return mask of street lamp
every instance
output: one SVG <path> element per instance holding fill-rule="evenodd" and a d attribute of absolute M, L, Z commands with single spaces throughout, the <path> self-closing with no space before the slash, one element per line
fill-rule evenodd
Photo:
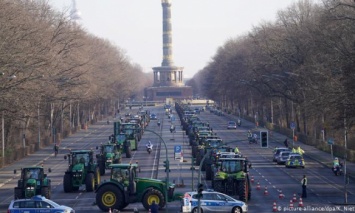
<path fill-rule="evenodd" d="M 165 148 L 166 154 L 166 161 L 165 161 L 167 166 L 169 165 L 168 154 L 167 146 L 165 142 L 161 136 L 157 133 L 151 130 L 145 129 L 145 131 L 150 132 L 158 136 L 163 143 Z M 167 168 L 166 175 L 167 176 L 166 179 L 166 185 L 168 191 L 169 179 L 169 168 Z M 165 211 L 165 212 L 169 212 L 167 211 L 168 207 L 168 193 L 165 193 L 166 206 Z"/>

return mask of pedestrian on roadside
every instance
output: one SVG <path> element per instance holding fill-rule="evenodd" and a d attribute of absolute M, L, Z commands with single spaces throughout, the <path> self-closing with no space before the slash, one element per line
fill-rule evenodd
<path fill-rule="evenodd" d="M 304 175 L 302 181 L 301 179 L 302 189 L 302 198 L 307 198 L 307 180 L 306 175 Z"/>
<path fill-rule="evenodd" d="M 284 142 L 285 147 L 288 148 L 288 142 L 287 137 Z"/>
<path fill-rule="evenodd" d="M 154 202 L 156 201 L 152 201 L 152 204 L 150 206 L 150 212 L 153 213 L 158 213 L 159 206 Z"/>

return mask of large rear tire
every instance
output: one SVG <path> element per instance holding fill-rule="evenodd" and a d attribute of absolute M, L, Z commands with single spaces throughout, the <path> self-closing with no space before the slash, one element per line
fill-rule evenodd
<path fill-rule="evenodd" d="M 225 193 L 225 189 L 224 185 L 222 181 L 214 181 L 213 186 L 214 190 L 218 192 Z"/>
<path fill-rule="evenodd" d="M 150 189 L 144 196 L 142 202 L 143 205 L 146 210 L 149 210 L 150 206 L 154 200 L 156 204 L 159 205 L 160 208 L 164 208 L 166 204 L 166 202 L 164 198 L 164 196 L 160 191 L 155 189 Z"/>
<path fill-rule="evenodd" d="M 65 193 L 72 192 L 73 190 L 72 186 L 72 182 L 71 175 L 69 174 L 65 174 L 63 180 L 63 185 L 64 191 Z"/>
<path fill-rule="evenodd" d="M 110 208 L 113 209 L 121 210 L 127 206 L 124 202 L 124 199 L 122 191 L 117 187 L 110 184 L 106 185 L 104 185 L 97 190 L 96 197 L 96 202 L 99 208 L 104 212 L 108 212 Z"/>
<path fill-rule="evenodd" d="M 99 167 L 96 167 L 95 172 L 95 189 L 97 189 L 101 181 L 100 171 Z"/>
<path fill-rule="evenodd" d="M 23 194 L 23 189 L 20 187 L 15 187 L 14 190 L 14 199 L 22 199 L 24 197 Z"/>
<path fill-rule="evenodd" d="M 126 150 L 126 158 L 131 158 L 132 156 L 131 148 L 129 147 L 127 147 Z"/>
<path fill-rule="evenodd" d="M 85 180 L 86 190 L 88 192 L 92 192 L 94 190 L 95 186 L 95 178 L 93 173 L 88 173 Z"/>
<path fill-rule="evenodd" d="M 105 163 L 101 158 L 98 163 L 99 168 L 100 172 L 100 175 L 103 175 L 101 176 L 105 175 Z"/>
<path fill-rule="evenodd" d="M 239 199 L 240 200 L 244 202 L 247 202 L 248 200 L 248 196 L 249 196 L 248 194 L 249 188 L 247 180 L 245 179 L 244 181 L 240 181 L 238 185 L 238 189 Z"/>

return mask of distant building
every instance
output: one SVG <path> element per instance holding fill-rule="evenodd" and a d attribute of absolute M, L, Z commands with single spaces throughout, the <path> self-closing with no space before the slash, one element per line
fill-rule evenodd
<path fill-rule="evenodd" d="M 183 67 L 175 66 L 173 62 L 172 45 L 172 36 L 171 13 L 171 0 L 162 0 L 163 18 L 163 59 L 160 67 L 153 67 L 154 81 L 153 86 L 145 88 L 145 94 L 146 100 L 150 101 L 165 100 L 166 98 L 179 99 L 187 99 L 192 98 L 192 87 L 184 86 L 183 79 Z"/>

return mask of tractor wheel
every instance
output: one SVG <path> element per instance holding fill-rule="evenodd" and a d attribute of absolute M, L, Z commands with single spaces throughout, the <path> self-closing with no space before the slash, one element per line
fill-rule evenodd
<path fill-rule="evenodd" d="M 100 172 L 98 167 L 96 167 L 95 172 L 95 189 L 97 189 L 101 181 L 101 179 Z"/>
<path fill-rule="evenodd" d="M 215 191 L 223 193 L 225 192 L 225 189 L 222 181 L 214 181 L 214 185 L 213 183 L 214 189 Z"/>
<path fill-rule="evenodd" d="M 93 173 L 88 173 L 85 180 L 86 190 L 88 192 L 92 192 L 94 190 L 95 186 L 95 178 Z"/>
<path fill-rule="evenodd" d="M 79 189 L 79 187 L 77 186 L 72 186 L 72 191 L 78 191 Z"/>
<path fill-rule="evenodd" d="M 19 187 L 15 187 L 14 192 L 14 199 L 19 199 L 23 198 L 23 189 Z"/>
<path fill-rule="evenodd" d="M 205 172 L 206 170 L 206 175 L 205 173 L 206 177 L 205 176 L 206 180 L 211 180 L 212 178 L 212 165 L 210 164 L 209 163 L 206 167 Z"/>
<path fill-rule="evenodd" d="M 242 202 L 247 202 L 248 198 L 248 194 L 249 188 L 247 180 L 246 179 L 243 181 L 239 181 L 238 188 L 239 200 L 244 201 Z"/>
<path fill-rule="evenodd" d="M 65 192 L 72 192 L 73 190 L 72 186 L 72 182 L 71 175 L 69 174 L 65 174 L 63 180 L 64 193 Z"/>
<path fill-rule="evenodd" d="M 124 197 L 122 191 L 116 186 L 114 186 L 110 184 L 103 186 L 99 188 L 96 194 L 96 203 L 100 209 L 104 212 L 108 212 L 110 208 L 111 209 L 114 209 L 121 210 L 125 208 Z"/>
<path fill-rule="evenodd" d="M 142 203 L 145 209 L 148 210 L 149 210 L 150 206 L 151 205 L 154 200 L 156 204 L 159 205 L 159 208 L 164 208 L 166 204 L 166 202 L 164 198 L 164 196 L 159 190 L 153 189 L 149 189 L 151 190 L 147 191 L 143 198 Z"/>
<path fill-rule="evenodd" d="M 129 147 L 127 147 L 126 152 L 126 158 L 131 158 L 132 156 L 131 148 Z"/>
<path fill-rule="evenodd" d="M 138 140 L 137 138 L 135 141 L 135 151 L 139 150 L 138 149 L 138 141 L 140 141 L 140 139 Z"/>
<path fill-rule="evenodd" d="M 43 186 L 41 189 L 41 195 L 47 198 L 48 199 L 52 198 L 51 197 L 51 194 L 50 187 L 46 186 Z"/>
<path fill-rule="evenodd" d="M 100 175 L 103 175 L 101 176 L 105 175 L 105 162 L 101 160 L 98 162 L 99 169 L 100 171 Z"/>
<path fill-rule="evenodd" d="M 129 204 L 130 203 L 124 203 L 122 207 L 122 209 L 126 208 Z"/>

